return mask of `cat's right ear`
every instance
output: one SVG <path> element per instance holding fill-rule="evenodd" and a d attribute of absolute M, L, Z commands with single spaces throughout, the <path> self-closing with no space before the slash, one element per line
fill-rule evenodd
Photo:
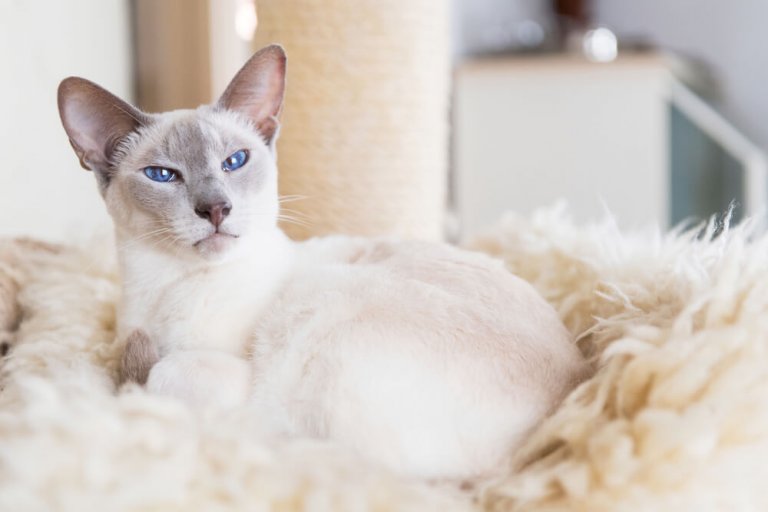
<path fill-rule="evenodd" d="M 274 143 L 279 131 L 279 123 L 278 118 L 282 109 L 285 91 L 286 79 L 286 54 L 281 46 L 273 44 L 262 49 L 252 56 L 243 66 L 230 83 L 216 105 L 221 108 L 239 112 L 251 121 L 270 147 L 274 147 Z"/>
<path fill-rule="evenodd" d="M 62 81 L 58 89 L 58 108 L 64 128 L 83 168 L 95 171 L 100 182 L 105 185 L 109 178 L 109 174 L 114 163 L 113 156 L 119 141 L 132 132 L 149 122 L 149 117 L 145 114 L 94 83 L 79 77 L 69 77 Z"/>

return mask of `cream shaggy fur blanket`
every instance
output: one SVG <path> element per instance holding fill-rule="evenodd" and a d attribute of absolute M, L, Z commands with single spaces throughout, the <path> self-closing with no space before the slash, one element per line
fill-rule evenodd
<path fill-rule="evenodd" d="M 549 210 L 527 219 L 511 215 L 470 246 L 503 258 L 510 270 L 531 281 L 554 306 L 597 368 L 594 377 L 582 384 L 510 459 L 508 474 L 463 496 L 439 486 L 402 481 L 331 445 L 305 440 L 266 441 L 259 433 L 259 419 L 244 411 L 198 416 L 170 399 L 148 396 L 137 387 L 115 390 L 117 350 L 113 340 L 117 279 L 109 245 L 92 244 L 84 249 L 57 247 L 19 240 L 0 242 L 0 340 L 14 343 L 0 371 L 0 511 L 258 510 L 376 510 L 550 510 L 768 510 L 768 239 L 748 223 L 720 234 L 714 222 L 701 231 L 621 234 L 611 222 L 575 227 L 560 210 Z"/>

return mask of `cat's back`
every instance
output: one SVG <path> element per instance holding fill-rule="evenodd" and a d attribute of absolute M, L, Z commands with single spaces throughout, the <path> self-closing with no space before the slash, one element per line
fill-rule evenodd
<path fill-rule="evenodd" d="M 541 354 L 551 345 L 561 352 L 563 343 L 570 347 L 569 354 L 576 353 L 568 333 L 554 310 L 529 283 L 509 272 L 500 261 L 486 255 L 439 243 L 344 237 L 327 237 L 306 242 L 298 249 L 304 256 L 299 260 L 298 271 L 285 292 L 304 309 L 311 303 L 320 310 L 338 310 L 345 313 L 339 319 L 366 322 L 390 322 L 393 327 L 421 328 L 434 332 L 446 331 L 450 336 L 440 341 L 450 350 L 468 350 L 472 352 L 498 351 L 502 353 L 528 351 Z M 514 332 L 515 343 L 510 343 L 509 336 Z"/>

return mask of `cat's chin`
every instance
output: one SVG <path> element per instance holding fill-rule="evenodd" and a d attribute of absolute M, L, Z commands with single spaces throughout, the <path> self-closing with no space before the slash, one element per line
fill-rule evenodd
<path fill-rule="evenodd" d="M 216 232 L 194 243 L 194 246 L 198 253 L 204 257 L 214 259 L 221 257 L 231 250 L 236 243 L 239 236 L 217 232 Z"/>

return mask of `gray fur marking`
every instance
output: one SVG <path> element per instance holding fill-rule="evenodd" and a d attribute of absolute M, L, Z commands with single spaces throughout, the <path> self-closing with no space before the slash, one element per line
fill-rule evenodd
<path fill-rule="evenodd" d="M 120 383 L 132 381 L 142 385 L 146 383 L 150 370 L 159 359 L 157 348 L 144 331 L 140 330 L 135 330 L 127 337 L 125 351 L 121 360 L 120 377 Z"/>

